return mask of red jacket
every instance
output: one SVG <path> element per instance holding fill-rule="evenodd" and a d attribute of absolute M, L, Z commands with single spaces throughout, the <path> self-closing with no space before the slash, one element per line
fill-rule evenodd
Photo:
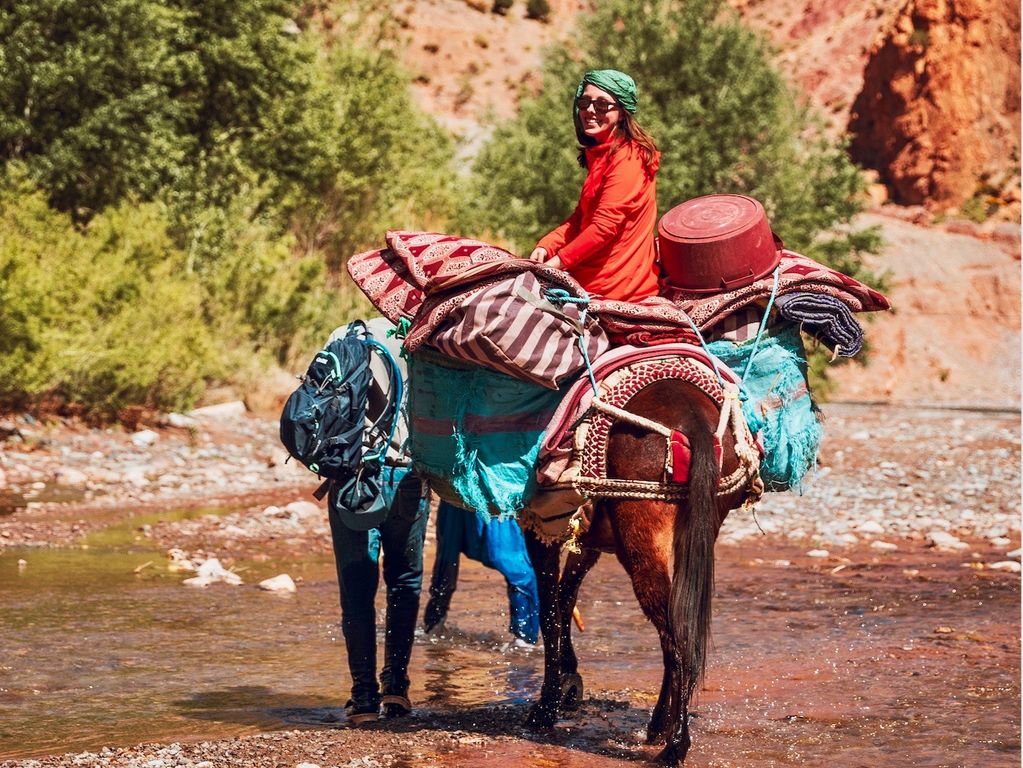
<path fill-rule="evenodd" d="M 562 265 L 590 294 L 616 300 L 635 301 L 658 294 L 654 234 L 657 213 L 655 174 L 659 164 L 659 152 L 648 167 L 644 165 L 640 148 L 630 142 L 613 151 L 614 143 L 608 142 L 586 149 L 588 171 L 577 207 L 569 219 L 539 241 L 538 246 L 560 257 Z"/>

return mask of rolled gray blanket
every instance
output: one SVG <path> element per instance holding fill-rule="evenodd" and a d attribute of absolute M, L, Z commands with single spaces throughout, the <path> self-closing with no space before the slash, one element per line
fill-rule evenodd
<path fill-rule="evenodd" d="M 780 317 L 791 322 L 800 324 L 801 328 L 830 348 L 838 355 L 846 357 L 854 357 L 863 346 L 863 331 L 852 312 L 843 302 L 832 296 L 820 293 L 800 292 L 792 292 L 777 297 L 775 304 Z"/>

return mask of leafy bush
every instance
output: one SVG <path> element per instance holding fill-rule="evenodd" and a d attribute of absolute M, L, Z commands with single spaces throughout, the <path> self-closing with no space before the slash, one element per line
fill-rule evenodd
<path fill-rule="evenodd" d="M 513 4 L 513 0 L 493 0 L 492 8 L 492 12 L 501 15 L 506 15 L 512 6 Z"/>
<path fill-rule="evenodd" d="M 526 14 L 528 18 L 543 21 L 548 21 L 551 9 L 548 0 L 527 0 L 526 9 Z"/>
<path fill-rule="evenodd" d="M 123 204 L 94 217 L 85 227 L 77 227 L 68 215 L 49 208 L 43 195 L 13 171 L 0 189 L 0 408 L 29 407 L 40 402 L 81 405 L 94 415 L 112 415 L 129 404 L 169 410 L 190 407 L 209 382 L 251 380 L 255 370 L 275 361 L 286 365 L 305 358 L 335 326 L 365 311 L 353 298 L 326 287 L 323 264 L 318 255 L 299 258 L 292 254 L 288 243 L 234 210 L 211 219 L 203 240 L 188 252 L 175 246 L 166 209 L 157 204 Z M 218 258 L 204 258 L 207 247 L 215 248 Z"/>
<path fill-rule="evenodd" d="M 0 161 L 3 165 L 0 247 L 0 407 L 27 407 L 42 400 L 81 404 L 95 413 L 111 414 L 127 403 L 162 408 L 187 406 L 210 382 L 251 382 L 261 365 L 302 363 L 333 327 L 369 310 L 360 293 L 342 285 L 340 267 L 355 250 L 378 242 L 387 227 L 422 228 L 425 216 L 439 222 L 453 205 L 452 141 L 411 100 L 408 75 L 396 64 L 394 17 L 376 4 L 356 0 L 335 20 L 336 37 L 307 28 L 333 11 L 282 0 L 18 0 L 0 7 Z"/>
<path fill-rule="evenodd" d="M 454 207 L 455 179 L 451 166 L 454 144 L 439 125 L 416 106 L 409 91 L 410 76 L 400 67 L 394 54 L 388 51 L 372 52 L 340 45 L 321 61 L 321 98 L 335 107 L 332 123 L 324 128 L 320 140 L 331 152 L 330 170 L 320 186 L 307 188 L 294 207 L 292 227 L 301 250 L 323 250 L 330 270 L 337 270 L 357 249 L 377 246 L 387 228 L 417 228 L 423 225 L 424 216 L 442 218 Z"/>
<path fill-rule="evenodd" d="M 90 410 L 111 413 L 129 403 L 165 408 L 186 407 L 202 392 L 203 378 L 216 368 L 215 344 L 204 323 L 198 280 L 185 269 L 185 255 L 174 246 L 166 231 L 166 221 L 155 205 L 117 209 L 97 218 L 83 232 L 76 229 L 67 215 L 50 210 L 42 194 L 19 181 L 0 189 L 0 405 L 22 407 L 44 398 L 87 404 Z"/>

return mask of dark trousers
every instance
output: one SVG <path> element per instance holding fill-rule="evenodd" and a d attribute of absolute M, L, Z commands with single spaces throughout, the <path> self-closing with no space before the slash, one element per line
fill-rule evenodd
<path fill-rule="evenodd" d="M 430 597 L 424 617 L 426 627 L 431 628 L 445 618 L 457 584 L 459 561 L 462 554 L 500 572 L 506 579 L 509 603 L 510 621 L 509 631 L 527 642 L 536 643 L 539 631 L 539 603 L 535 575 L 525 547 L 523 535 L 516 521 L 512 519 L 501 520 L 456 507 L 441 500 L 436 519 L 437 552 L 430 588 Z"/>
<path fill-rule="evenodd" d="M 390 514 L 380 526 L 366 531 L 354 531 L 345 526 L 333 506 L 329 504 L 329 518 L 339 585 L 342 623 L 352 684 L 352 701 L 361 704 L 379 704 L 382 686 L 384 694 L 406 695 L 409 686 L 408 669 L 419 605 L 423 570 L 423 547 L 428 514 L 428 500 L 423 492 L 423 483 L 409 472 L 399 482 Z M 383 667 L 378 685 L 376 674 L 376 620 L 375 599 L 379 581 L 379 562 L 382 551 L 383 557 L 383 574 L 386 587 L 386 611 Z"/>

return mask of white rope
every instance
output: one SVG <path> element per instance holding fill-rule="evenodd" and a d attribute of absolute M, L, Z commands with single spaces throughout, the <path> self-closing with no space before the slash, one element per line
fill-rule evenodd
<path fill-rule="evenodd" d="M 595 397 L 591 402 L 594 409 L 605 413 L 615 418 L 633 425 L 653 432 L 669 438 L 672 436 L 672 430 L 658 423 L 605 402 Z"/>
<path fill-rule="evenodd" d="M 748 483 L 752 501 L 758 500 L 765 489 L 759 474 L 759 454 L 742 411 L 738 385 L 730 382 L 722 382 L 724 396 L 715 437 L 721 445 L 726 430 L 731 427 L 735 441 L 735 453 L 740 465 L 733 472 L 719 480 L 717 495 L 722 496 L 738 490 Z M 595 491 L 605 497 L 666 499 L 684 496 L 684 492 L 675 493 L 658 490 L 660 484 L 650 481 L 603 479 L 595 482 L 588 478 L 573 484 L 580 486 L 589 486 L 584 490 Z M 605 402 L 595 396 L 591 403 L 593 408 L 614 418 L 671 439 L 673 430 L 659 423 Z"/>

